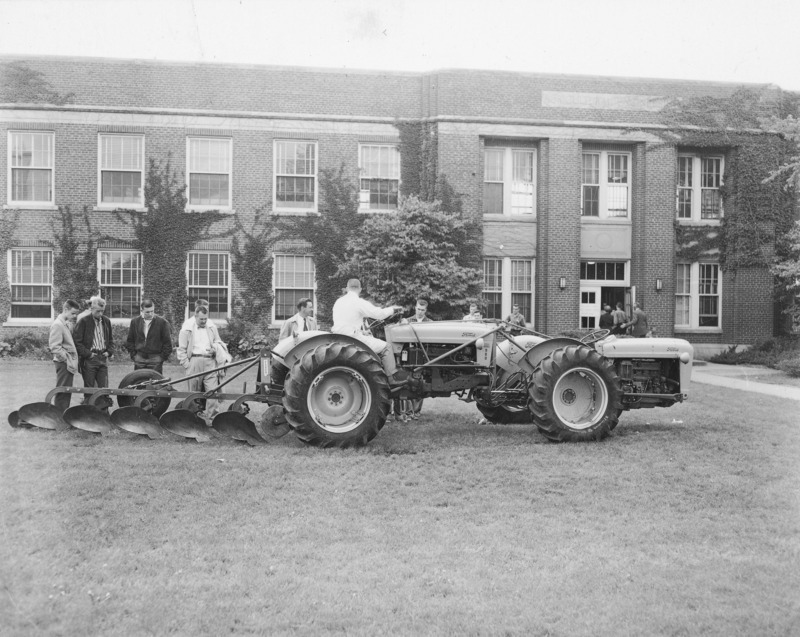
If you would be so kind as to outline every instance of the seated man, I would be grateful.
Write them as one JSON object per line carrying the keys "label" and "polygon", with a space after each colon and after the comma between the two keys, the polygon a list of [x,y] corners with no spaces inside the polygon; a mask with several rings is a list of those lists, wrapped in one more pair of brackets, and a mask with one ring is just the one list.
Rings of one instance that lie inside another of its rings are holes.
{"label": "seated man", "polygon": [[304,331],[312,331],[317,329],[316,319],[311,315],[313,311],[313,301],[309,298],[301,298],[296,305],[298,312],[290,318],[285,321],[280,331],[279,340],[282,340],[291,336],[293,337]]}
{"label": "seated man", "polygon": [[349,279],[347,285],[347,293],[335,302],[332,310],[333,320],[332,333],[351,335],[361,341],[380,357],[385,372],[391,385],[400,385],[405,381],[407,374],[402,370],[397,370],[393,352],[386,342],[364,333],[362,329],[364,319],[369,318],[379,320],[386,319],[403,308],[399,306],[391,306],[384,308],[379,308],[368,301],[360,298],[361,286],[359,279]]}
{"label": "seated man", "polygon": [[463,321],[481,321],[482,317],[478,309],[477,303],[470,303],[470,309],[468,314],[463,317]]}

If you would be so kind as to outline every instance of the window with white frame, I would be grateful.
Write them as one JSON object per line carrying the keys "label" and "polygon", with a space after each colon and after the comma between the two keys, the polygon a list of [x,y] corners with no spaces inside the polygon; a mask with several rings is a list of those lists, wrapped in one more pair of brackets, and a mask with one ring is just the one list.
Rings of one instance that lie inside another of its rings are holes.
{"label": "window with white frame", "polygon": [[315,267],[313,257],[306,255],[286,255],[276,254],[274,258],[274,289],[275,293],[274,312],[274,321],[282,321],[292,317],[297,311],[296,305],[301,298],[314,298],[315,282]]}
{"label": "window with white frame", "polygon": [[124,250],[100,250],[99,255],[99,277],[101,286],[104,290],[107,303],[105,314],[111,318],[131,318],[139,314],[142,286],[142,256],[140,252]]}
{"label": "window with white frame", "polygon": [[484,262],[484,282],[483,295],[487,302],[486,310],[484,314],[485,318],[503,319],[510,314],[513,305],[518,305],[527,323],[532,323],[533,289],[533,260],[527,259],[497,258],[486,258]]}
{"label": "window with white frame", "polygon": [[188,183],[188,206],[211,209],[213,208],[230,209],[231,203],[232,139],[191,137],[188,140],[188,160],[187,171],[189,176]]}
{"label": "window with white frame", "polygon": [[528,215],[535,215],[536,165],[535,149],[517,149],[509,147],[485,147],[484,152],[484,181],[483,214]]}
{"label": "window with white frame", "polygon": [[678,220],[703,221],[708,220],[717,221],[722,217],[722,204],[720,189],[724,166],[723,158],[718,156],[709,157],[692,155],[678,155],[677,213]]}
{"label": "window with white frame", "polygon": [[29,248],[10,249],[11,312],[11,319],[52,319],[52,295],[53,253],[51,249]]}
{"label": "window with white frame", "polygon": [[8,200],[9,204],[54,204],[53,182],[54,162],[54,133],[35,131],[9,131],[9,177]]}
{"label": "window with white frame", "polygon": [[397,209],[400,177],[400,155],[398,147],[394,145],[362,144],[359,148],[360,194],[360,210],[390,210]]}
{"label": "window with white frame", "polygon": [[676,264],[676,275],[675,328],[710,328],[717,329],[721,328],[721,286],[719,264],[702,262]]}
{"label": "window with white frame", "polygon": [[630,210],[630,171],[631,157],[630,153],[606,151],[583,152],[582,159],[582,217],[613,218],[628,217]]}
{"label": "window with white frame", "polygon": [[286,140],[276,140],[274,148],[274,206],[276,210],[293,211],[308,211],[313,212],[317,210],[317,142]]}
{"label": "window with white frame", "polygon": [[99,205],[115,207],[126,204],[132,204],[138,208],[144,205],[143,189],[144,173],[144,137],[134,135],[114,135],[100,134],[99,139]]}
{"label": "window with white frame", "polygon": [[582,260],[580,264],[580,279],[587,281],[616,281],[623,285],[627,280],[625,268],[627,262],[599,261],[594,261]]}
{"label": "window with white frame", "polygon": [[203,299],[209,301],[209,317],[213,319],[226,319],[229,315],[229,254],[220,252],[189,252],[187,260],[187,283],[188,305],[187,312],[192,313],[196,299]]}

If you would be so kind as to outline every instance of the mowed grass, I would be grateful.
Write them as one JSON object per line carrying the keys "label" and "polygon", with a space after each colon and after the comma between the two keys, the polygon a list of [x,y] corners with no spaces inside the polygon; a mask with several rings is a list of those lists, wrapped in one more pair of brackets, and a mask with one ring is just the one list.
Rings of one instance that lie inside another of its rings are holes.
{"label": "mowed grass", "polygon": [[[481,426],[476,408],[453,399],[427,400],[423,420],[406,424],[390,422],[367,448],[349,451],[308,449],[290,435],[257,449],[233,442],[154,441],[125,434],[103,437],[88,433],[0,428],[0,505],[2,509],[0,632],[4,635],[440,634],[601,635],[792,635],[800,633],[800,422],[796,402],[693,384],[691,402],[671,408],[626,412],[611,439],[591,444],[550,444],[530,426]],[[50,364],[21,363],[2,366],[1,416],[24,403],[42,400],[55,375]],[[118,366],[112,377],[117,380],[131,367]]]}

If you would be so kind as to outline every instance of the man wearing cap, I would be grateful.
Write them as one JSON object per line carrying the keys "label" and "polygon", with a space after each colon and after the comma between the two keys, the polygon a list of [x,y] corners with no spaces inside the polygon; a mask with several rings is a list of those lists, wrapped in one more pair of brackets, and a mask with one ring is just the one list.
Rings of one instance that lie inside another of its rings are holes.
{"label": "man wearing cap", "polygon": [[399,306],[391,306],[384,308],[379,308],[368,301],[359,297],[362,289],[359,279],[349,279],[347,285],[347,293],[335,302],[332,310],[333,318],[332,333],[351,335],[361,341],[381,358],[382,365],[391,385],[402,385],[407,377],[407,373],[397,369],[393,352],[386,342],[363,333],[363,319],[368,318],[379,320],[385,319],[403,309]]}
{"label": "man wearing cap", "polygon": [[79,320],[76,325],[73,337],[79,357],[79,366],[83,379],[85,387],[108,387],[108,361],[113,355],[113,339],[110,319],[103,314],[107,303],[101,296],[93,296],[90,301],[90,313]]}
{"label": "man wearing cap", "polygon": [[313,301],[309,298],[301,298],[296,305],[298,312],[284,322],[279,335],[279,341],[291,336],[293,337],[304,331],[312,331],[317,329],[316,319],[311,315],[313,312]]}
{"label": "man wearing cap", "polygon": [[155,314],[155,307],[152,299],[146,298],[140,304],[140,316],[133,318],[130,324],[126,343],[126,347],[134,364],[134,370],[145,369],[151,369],[163,375],[163,364],[169,357],[173,348],[169,323],[161,317]]}

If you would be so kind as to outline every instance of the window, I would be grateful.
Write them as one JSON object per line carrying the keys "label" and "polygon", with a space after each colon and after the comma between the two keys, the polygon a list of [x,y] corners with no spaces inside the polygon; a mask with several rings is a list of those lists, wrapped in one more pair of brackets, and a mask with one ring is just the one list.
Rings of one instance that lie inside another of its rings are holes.
{"label": "window", "polygon": [[54,204],[53,183],[54,155],[54,134],[50,132],[13,132],[9,132],[9,155],[10,185],[8,198],[9,203],[38,204]]}
{"label": "window", "polygon": [[484,149],[484,185],[483,214],[528,215],[535,215],[535,177],[536,167],[534,150],[489,147]]}
{"label": "window", "polygon": [[53,252],[48,249],[12,249],[10,253],[11,267],[11,314],[10,319],[52,319],[52,282]]}
{"label": "window", "polygon": [[142,278],[142,253],[131,251],[111,250],[109,251],[100,251],[100,283],[105,292],[105,297],[107,302],[106,313],[110,318],[131,318],[138,315],[141,296]]}
{"label": "window", "polygon": [[582,216],[587,217],[607,218],[628,217],[630,209],[630,167],[631,157],[629,153],[622,153],[603,151],[582,153]]}
{"label": "window", "polygon": [[99,140],[100,171],[99,186],[99,204],[116,207],[120,204],[134,204],[137,208],[144,205],[143,191],[144,167],[144,142],[143,137],[130,135],[100,135]]}
{"label": "window", "polygon": [[297,312],[296,303],[302,298],[314,298],[315,278],[315,269],[313,257],[305,255],[275,255],[274,272],[275,305],[274,312],[274,321],[282,321],[288,319]]}
{"label": "window", "polygon": [[519,305],[527,323],[532,323],[533,291],[533,261],[529,259],[491,258],[484,260],[484,286],[483,295],[487,302],[487,306],[484,314],[485,318],[503,319],[510,314],[513,305]]}
{"label": "window", "polygon": [[397,209],[400,173],[400,156],[399,149],[392,145],[361,145],[359,158],[360,178],[360,210],[386,210]]}
{"label": "window", "polygon": [[188,296],[188,313],[192,314],[194,303],[197,299],[206,299],[209,303],[209,319],[227,319],[229,312],[229,257],[228,253],[189,252],[187,266]]}
{"label": "window", "polygon": [[316,201],[317,187],[316,171],[317,159],[317,146],[315,142],[299,141],[279,141],[275,141],[275,182],[274,186],[275,198],[275,209],[286,211],[316,211],[317,207]]}
{"label": "window", "polygon": [[689,328],[721,328],[720,316],[721,286],[718,264],[702,263],[677,264],[676,279],[675,326]]}
{"label": "window", "polygon": [[623,283],[626,281],[625,268],[625,262],[581,261],[580,266],[580,279],[590,281],[617,281]]}
{"label": "window", "polygon": [[721,180],[723,172],[723,157],[706,157],[687,155],[679,155],[678,160],[677,210],[677,219],[698,221],[703,220],[719,220],[722,215],[722,205],[720,193]]}
{"label": "window", "polygon": [[232,140],[215,138],[188,138],[188,166],[187,170],[189,175],[188,194],[188,200],[189,206],[210,209],[231,208],[231,176]]}

